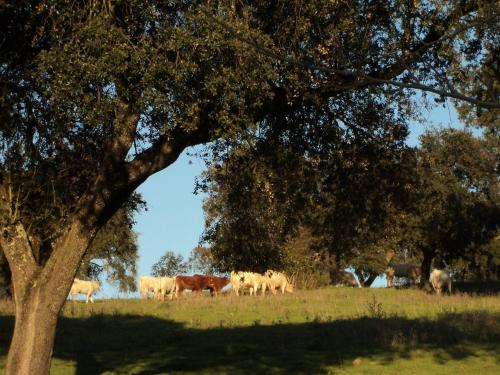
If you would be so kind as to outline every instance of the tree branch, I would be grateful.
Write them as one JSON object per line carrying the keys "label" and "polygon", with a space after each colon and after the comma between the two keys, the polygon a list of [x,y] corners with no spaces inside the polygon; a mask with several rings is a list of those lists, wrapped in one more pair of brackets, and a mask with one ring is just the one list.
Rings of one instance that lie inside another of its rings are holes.
{"label": "tree branch", "polygon": [[[227,23],[209,14],[206,15],[211,21],[227,30],[236,39],[249,45],[262,54],[274,59],[282,61],[299,67],[335,75],[349,80],[341,82],[320,91],[324,95],[330,95],[336,92],[363,87],[369,85],[388,84],[396,87],[417,89],[464,101],[485,108],[500,108],[500,102],[488,102],[464,95],[454,90],[448,90],[434,87],[417,82],[406,83],[389,79],[400,75],[414,61],[432,46],[447,39],[451,39],[462,32],[466,31],[473,26],[469,24],[456,30],[450,34],[445,34],[452,20],[469,13],[477,9],[477,4],[472,2],[460,8],[458,13],[453,14],[443,20],[439,20],[439,25],[433,26],[424,39],[410,50],[403,50],[401,59],[385,69],[371,72],[370,74],[354,69],[336,69],[299,60],[284,56],[244,36]],[[444,29],[438,33],[436,26]],[[498,14],[492,19],[499,19]]]}
{"label": "tree branch", "polygon": [[[34,281],[34,279],[41,269],[37,264],[26,232],[22,223],[16,223],[2,228],[2,232],[0,235],[0,246],[4,252],[8,262],[12,275],[14,289],[14,293],[20,294],[27,289],[26,285]],[[19,295],[20,299],[23,300],[23,295]]]}

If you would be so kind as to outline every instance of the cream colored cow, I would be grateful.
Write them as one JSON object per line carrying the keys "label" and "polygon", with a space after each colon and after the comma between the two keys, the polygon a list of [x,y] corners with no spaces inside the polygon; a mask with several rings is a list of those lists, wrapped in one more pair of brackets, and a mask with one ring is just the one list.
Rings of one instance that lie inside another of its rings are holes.
{"label": "cream colored cow", "polygon": [[153,298],[155,298],[160,289],[160,286],[159,281],[156,277],[150,276],[141,276],[140,280],[139,281],[139,291],[141,295],[142,298],[148,298],[148,293],[153,293]]}
{"label": "cream colored cow", "polygon": [[266,289],[270,282],[269,278],[267,276],[252,272],[236,271],[231,272],[230,280],[233,289],[236,295],[240,295],[239,294],[240,289],[248,287],[250,290],[250,295],[257,294],[258,289],[262,289],[262,294],[265,294]]}
{"label": "cream colored cow", "polygon": [[172,299],[175,287],[175,277],[160,277],[159,299],[164,300],[165,296],[170,293],[171,299]]}
{"label": "cream colored cow", "polygon": [[447,289],[447,293],[451,294],[451,279],[447,273],[445,271],[437,269],[433,269],[433,271],[431,272],[429,280],[434,290],[435,290],[437,295],[441,295],[443,291],[443,289]]}
{"label": "cream colored cow", "polygon": [[272,270],[267,270],[264,275],[268,277],[269,281],[269,286],[272,293],[275,294],[277,289],[281,290],[281,294],[285,294],[285,292],[293,293],[294,289],[293,285],[285,274],[283,273]]}
{"label": "cream colored cow", "polygon": [[148,293],[152,293],[154,299],[163,300],[166,294],[172,293],[175,285],[175,277],[163,277],[145,276],[140,277],[139,287],[140,293],[143,298],[148,298]]}
{"label": "cream colored cow", "polygon": [[86,295],[86,303],[90,302],[93,303],[92,295],[100,289],[100,283],[97,281],[88,281],[82,280],[75,278],[72,286],[70,292],[73,301],[75,300],[78,294],[82,294]]}

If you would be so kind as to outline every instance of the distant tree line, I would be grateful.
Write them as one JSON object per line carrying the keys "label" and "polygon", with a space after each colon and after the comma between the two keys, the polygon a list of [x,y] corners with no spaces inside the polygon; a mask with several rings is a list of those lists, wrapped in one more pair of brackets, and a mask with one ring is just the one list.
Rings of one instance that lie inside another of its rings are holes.
{"label": "distant tree line", "polygon": [[[245,269],[260,272],[268,268],[276,268],[301,275],[303,284],[314,286],[327,283],[331,270],[349,268],[354,269],[362,285],[369,286],[385,269],[389,261],[422,264],[427,279],[431,265],[450,268],[458,279],[500,279],[500,145],[497,128],[485,125],[482,135],[475,135],[469,130],[445,129],[428,131],[420,137],[421,146],[413,148],[405,145],[406,130],[396,122],[372,133],[380,135],[359,140],[346,128],[343,134],[331,134],[330,144],[323,133],[324,148],[308,148],[307,140],[293,140],[288,136],[267,134],[232,146],[225,156],[211,165],[197,186],[208,194],[204,207],[206,215],[206,227],[203,238],[209,246],[212,267],[219,270]],[[365,112],[356,122],[381,124],[379,109],[368,116]]]}

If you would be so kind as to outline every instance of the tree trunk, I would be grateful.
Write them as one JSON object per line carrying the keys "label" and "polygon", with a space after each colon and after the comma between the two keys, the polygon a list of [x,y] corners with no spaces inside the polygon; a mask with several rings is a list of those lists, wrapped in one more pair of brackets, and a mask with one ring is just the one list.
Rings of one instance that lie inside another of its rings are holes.
{"label": "tree trunk", "polygon": [[16,313],[14,333],[10,346],[6,366],[6,375],[39,374],[49,374],[58,314],[50,310],[47,306],[46,297],[51,298],[44,293],[38,288],[35,288],[25,300],[22,307],[20,309],[16,300]]}
{"label": "tree trunk", "polygon": [[42,375],[49,374],[52,353],[58,317],[60,311],[65,302],[81,260],[93,236],[78,221],[73,221],[57,240],[53,242],[52,252],[44,264],[40,265],[35,258],[32,245],[21,223],[4,229],[3,234],[0,238],[0,243],[6,255],[12,274],[13,295],[15,304],[15,322],[14,331],[6,362],[6,375],[24,375],[31,374]]}
{"label": "tree trunk", "polygon": [[365,279],[361,284],[361,285],[364,289],[366,286],[366,288],[370,287],[375,280],[378,276],[378,274],[372,273],[371,273],[368,278]]}
{"label": "tree trunk", "polygon": [[429,280],[431,269],[432,262],[435,255],[434,252],[430,251],[424,251],[423,254],[423,259],[421,267],[422,269],[422,276],[420,280],[420,287],[425,289],[428,288],[429,284]]}

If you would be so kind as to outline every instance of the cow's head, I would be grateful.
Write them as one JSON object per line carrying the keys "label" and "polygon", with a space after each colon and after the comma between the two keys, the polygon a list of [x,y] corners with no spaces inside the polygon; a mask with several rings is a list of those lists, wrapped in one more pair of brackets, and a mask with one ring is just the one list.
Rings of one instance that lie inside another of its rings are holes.
{"label": "cow's head", "polygon": [[386,269],[385,273],[386,272],[387,277],[394,277],[394,276],[396,272],[395,268],[391,266],[390,266]]}

